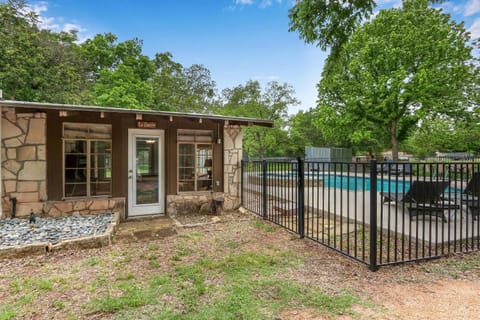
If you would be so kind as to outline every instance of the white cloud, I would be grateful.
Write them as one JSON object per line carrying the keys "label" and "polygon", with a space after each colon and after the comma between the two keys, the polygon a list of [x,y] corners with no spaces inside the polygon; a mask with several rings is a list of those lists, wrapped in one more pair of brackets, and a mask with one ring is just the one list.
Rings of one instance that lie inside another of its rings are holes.
{"label": "white cloud", "polygon": [[283,0],[233,0],[233,5],[229,6],[228,8],[229,10],[233,10],[237,7],[241,7],[253,5],[257,5],[260,9],[264,9],[269,7],[273,5],[275,1],[277,4],[281,4]]}
{"label": "white cloud", "polygon": [[62,31],[67,32],[76,31],[80,33],[80,32],[84,32],[88,30],[84,28],[77,24],[73,23],[65,23],[63,26]]}
{"label": "white cloud", "polygon": [[240,5],[250,5],[254,3],[254,1],[252,0],[235,0],[235,4]]}
{"label": "white cloud", "polygon": [[470,16],[477,13],[480,13],[480,0],[471,0],[465,5],[465,9],[464,12],[465,16]]}
{"label": "white cloud", "polygon": [[266,8],[272,5],[272,0],[262,0],[260,4],[259,5],[260,8]]}
{"label": "white cloud", "polygon": [[480,18],[476,18],[473,23],[467,31],[470,32],[471,36],[472,39],[476,39],[480,38]]}
{"label": "white cloud", "polygon": [[[38,17],[38,27],[41,29],[47,29],[56,32],[69,32],[75,30],[77,31],[78,39],[78,43],[84,42],[84,41],[92,36],[86,34],[87,29],[83,27],[79,24],[74,22],[68,22],[62,17],[51,17],[47,16],[48,8],[48,2],[44,1],[40,1],[30,5],[26,5],[24,13],[29,13],[34,12]],[[249,0],[242,0],[247,1]]]}

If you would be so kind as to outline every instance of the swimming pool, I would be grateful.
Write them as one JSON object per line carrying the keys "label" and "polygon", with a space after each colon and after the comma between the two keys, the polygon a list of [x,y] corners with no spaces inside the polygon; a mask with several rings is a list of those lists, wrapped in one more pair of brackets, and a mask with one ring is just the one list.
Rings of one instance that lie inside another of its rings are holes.
{"label": "swimming pool", "polygon": [[[371,179],[369,177],[338,175],[333,175],[314,173],[305,173],[305,178],[314,180],[319,179],[323,180],[323,187],[337,188],[352,191],[361,190],[369,191],[371,188]],[[377,179],[377,191],[382,192],[396,192],[405,193],[410,189],[411,181],[399,179]],[[268,176],[272,178],[291,179],[296,177],[296,173],[269,173]]]}
{"label": "swimming pool", "polygon": [[[314,173],[305,173],[305,178],[314,180],[319,179],[323,180],[323,186],[326,187],[337,188],[354,191],[357,190],[364,190],[369,191],[371,188],[371,179],[369,177],[338,175],[333,175]],[[388,192],[399,192],[403,193],[409,190],[411,182],[407,180],[392,178],[394,179],[377,179],[377,191]],[[289,179],[295,178],[297,174],[295,173],[269,173],[268,176],[272,178]]]}
{"label": "swimming pool", "polygon": [[[371,189],[371,178],[369,177],[324,174],[314,173],[305,173],[305,178],[314,180],[317,179],[323,179],[323,187],[338,188],[343,190],[358,191],[363,191],[361,190],[370,191]],[[402,193],[407,193],[413,181],[401,179],[403,178],[392,177],[392,179],[383,179],[377,178],[377,192]],[[269,173],[268,176],[272,178],[289,179],[295,178],[297,174],[295,173]],[[461,193],[462,189],[456,189],[449,187],[443,192],[448,193]]]}
{"label": "swimming pool", "polygon": [[[309,178],[315,179],[316,177],[323,179],[324,183],[324,187],[328,187],[337,188],[355,191],[356,190],[363,190],[367,191],[371,190],[371,181],[370,177],[361,177],[337,175],[315,175],[307,174],[305,177],[310,176]],[[377,179],[377,192],[397,192],[404,193],[408,191],[410,187],[411,183],[410,181],[399,180],[393,179]]]}

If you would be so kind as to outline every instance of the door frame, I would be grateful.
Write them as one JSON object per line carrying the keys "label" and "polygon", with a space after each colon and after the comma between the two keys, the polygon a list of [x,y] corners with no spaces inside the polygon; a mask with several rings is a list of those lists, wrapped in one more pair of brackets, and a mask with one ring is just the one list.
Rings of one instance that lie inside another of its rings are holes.
{"label": "door frame", "polygon": [[[127,154],[128,160],[127,182],[128,188],[128,216],[137,216],[157,214],[165,214],[165,197],[166,199],[165,187],[165,131],[157,129],[128,129],[128,150]],[[143,204],[137,205],[135,202],[136,196],[134,193],[136,184],[134,183],[136,180],[136,168],[132,168],[136,162],[136,150],[133,149],[136,147],[136,137],[154,138],[159,139],[158,156],[158,171],[159,175],[158,188],[158,196],[159,202],[154,204]]]}

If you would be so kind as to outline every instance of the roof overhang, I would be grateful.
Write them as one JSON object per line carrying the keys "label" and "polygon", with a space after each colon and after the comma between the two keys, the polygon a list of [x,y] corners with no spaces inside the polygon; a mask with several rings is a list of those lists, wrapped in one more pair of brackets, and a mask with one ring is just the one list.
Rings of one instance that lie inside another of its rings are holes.
{"label": "roof overhang", "polygon": [[47,110],[68,111],[91,112],[120,113],[134,115],[140,114],[145,115],[188,118],[199,119],[205,119],[228,122],[232,124],[247,126],[252,126],[254,125],[268,127],[273,127],[275,123],[271,120],[263,120],[251,118],[224,116],[220,115],[206,114],[188,113],[164,111],[137,109],[131,109],[111,107],[89,106],[67,104],[45,103],[7,100],[0,100],[0,107],[6,107],[32,109],[40,111]]}

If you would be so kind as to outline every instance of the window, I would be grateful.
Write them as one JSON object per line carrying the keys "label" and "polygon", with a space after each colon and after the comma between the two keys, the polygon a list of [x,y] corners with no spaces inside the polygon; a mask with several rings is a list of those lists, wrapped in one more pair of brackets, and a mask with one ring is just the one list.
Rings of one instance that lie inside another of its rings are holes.
{"label": "window", "polygon": [[178,192],[212,191],[213,150],[212,146],[213,140],[213,131],[199,130],[178,130],[177,134],[178,148]]}
{"label": "window", "polygon": [[64,163],[63,167],[64,189],[64,198],[79,197],[100,196],[111,195],[111,125],[95,124],[63,123],[63,143]]}

